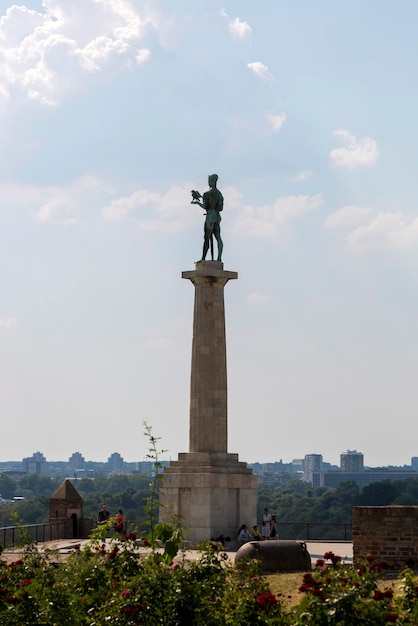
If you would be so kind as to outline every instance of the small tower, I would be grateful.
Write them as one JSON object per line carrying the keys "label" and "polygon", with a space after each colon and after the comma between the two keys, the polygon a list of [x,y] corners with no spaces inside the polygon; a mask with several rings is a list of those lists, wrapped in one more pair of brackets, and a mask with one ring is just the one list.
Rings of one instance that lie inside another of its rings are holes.
{"label": "small tower", "polygon": [[49,520],[50,524],[54,524],[59,523],[59,530],[57,530],[55,539],[62,538],[66,539],[75,538],[86,538],[90,534],[92,526],[92,522],[91,518],[83,518],[83,502],[82,498],[69,479],[65,479],[51,497],[49,507]]}

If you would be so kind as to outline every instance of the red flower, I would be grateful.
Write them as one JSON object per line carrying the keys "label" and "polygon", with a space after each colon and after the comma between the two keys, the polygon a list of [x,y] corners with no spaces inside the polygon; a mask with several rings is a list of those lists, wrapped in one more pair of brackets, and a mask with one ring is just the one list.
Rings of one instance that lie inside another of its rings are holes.
{"label": "red flower", "polygon": [[324,559],[317,559],[316,563],[316,567],[322,567],[325,563]]}
{"label": "red flower", "polygon": [[132,614],[136,613],[137,609],[136,607],[125,607],[124,609],[124,613],[127,614]]}
{"label": "red flower", "polygon": [[16,604],[20,602],[20,599],[18,597],[14,596],[10,596],[8,599],[8,602],[11,604]]}
{"label": "red flower", "polygon": [[373,595],[373,599],[378,601],[380,600],[393,598],[393,590],[389,589],[385,591],[381,591],[377,589],[378,590],[375,590]]}
{"label": "red flower", "polygon": [[19,587],[24,587],[29,585],[33,583],[32,579],[26,579],[28,580],[24,580],[19,583]]}
{"label": "red flower", "polygon": [[275,595],[270,592],[268,592],[268,593],[257,596],[256,600],[256,604],[259,608],[266,609],[269,607],[277,605],[277,599]]}
{"label": "red flower", "polygon": [[119,548],[116,546],[115,545],[110,553],[109,551],[109,557],[110,559],[114,559],[119,551]]}
{"label": "red flower", "polygon": [[125,598],[130,596],[131,594],[130,590],[125,590],[122,592],[122,596],[125,597]]}
{"label": "red flower", "polygon": [[390,622],[394,623],[397,621],[398,617],[397,613],[389,613],[384,617],[384,621],[386,622]]}
{"label": "red flower", "polygon": [[150,544],[149,543],[148,539],[143,539],[143,546],[146,547]]}

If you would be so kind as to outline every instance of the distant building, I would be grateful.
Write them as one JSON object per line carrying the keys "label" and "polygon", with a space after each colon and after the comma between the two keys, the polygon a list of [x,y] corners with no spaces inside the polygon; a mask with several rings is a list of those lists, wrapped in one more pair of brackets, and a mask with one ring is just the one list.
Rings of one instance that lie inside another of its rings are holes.
{"label": "distant building", "polygon": [[303,472],[304,464],[304,459],[293,459],[291,463],[291,472],[295,473],[299,473],[299,474]]}
{"label": "distant building", "polygon": [[322,470],[323,459],[322,455],[318,454],[309,454],[305,456],[303,469],[304,473],[304,480],[308,482],[312,482],[312,477],[315,472],[321,472]]}
{"label": "distant building", "polygon": [[122,457],[118,452],[113,452],[108,459],[107,463],[109,472],[110,471],[121,471],[123,468],[124,463],[124,459]]}
{"label": "distant building", "polygon": [[364,472],[364,455],[356,450],[348,450],[344,453],[341,453],[340,458],[340,466],[341,472]]}
{"label": "distant building", "polygon": [[78,452],[74,452],[69,459],[68,469],[76,471],[77,470],[83,470],[85,465],[85,459],[82,454]]}
{"label": "distant building", "polygon": [[418,471],[418,457],[412,457],[411,460],[411,466],[413,470]]}
{"label": "distant building", "polygon": [[414,471],[381,471],[367,470],[362,472],[344,472],[340,471],[322,472],[313,472],[312,483],[313,487],[338,487],[341,483],[351,481],[355,482],[359,489],[360,489],[372,483],[387,480],[395,481],[411,478],[418,479],[418,472]]}
{"label": "distant building", "polygon": [[145,474],[151,472],[155,464],[151,461],[139,461],[137,464],[137,472]]}
{"label": "distant building", "polygon": [[41,452],[36,452],[30,457],[24,458],[22,461],[22,468],[25,473],[30,474],[36,474],[38,475],[46,473],[47,462],[44,456]]}

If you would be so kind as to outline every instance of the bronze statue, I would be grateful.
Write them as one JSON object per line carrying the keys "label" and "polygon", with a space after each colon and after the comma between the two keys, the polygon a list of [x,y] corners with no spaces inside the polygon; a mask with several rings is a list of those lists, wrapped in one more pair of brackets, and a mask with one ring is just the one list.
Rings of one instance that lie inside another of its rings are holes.
{"label": "bronze statue", "polygon": [[217,261],[221,262],[222,258],[223,244],[220,232],[220,227],[221,217],[220,213],[223,209],[223,197],[221,193],[217,188],[218,175],[214,174],[208,176],[208,183],[210,190],[201,195],[198,191],[192,190],[192,204],[197,204],[203,208],[206,212],[206,217],[204,227],[204,240],[202,258],[201,260],[205,260],[210,245],[211,251],[211,257],[214,261],[213,248],[213,235],[217,240],[218,256]]}

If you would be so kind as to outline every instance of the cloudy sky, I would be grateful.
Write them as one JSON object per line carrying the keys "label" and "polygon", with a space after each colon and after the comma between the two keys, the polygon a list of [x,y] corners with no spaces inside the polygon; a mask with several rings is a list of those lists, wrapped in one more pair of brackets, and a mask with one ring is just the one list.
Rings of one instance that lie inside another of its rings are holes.
{"label": "cloudy sky", "polygon": [[190,189],[206,190],[208,173],[217,172],[225,201],[222,225],[225,269],[238,271],[240,277],[226,286],[229,402],[229,450],[246,462],[285,460],[316,452],[334,464],[348,448],[364,452],[366,465],[407,465],[418,452],[418,208],[417,197],[418,163],[417,2],[385,0],[259,0],[23,0],[18,4],[0,0],[0,359],[1,461],[19,459],[40,449],[49,460],[65,460],[77,449],[88,459],[105,460],[116,450],[128,461],[143,460],[148,450],[142,422],[149,422],[169,458],[188,450],[188,411],[194,286],[181,278],[181,271],[193,269],[201,254],[203,211],[190,203]]}

